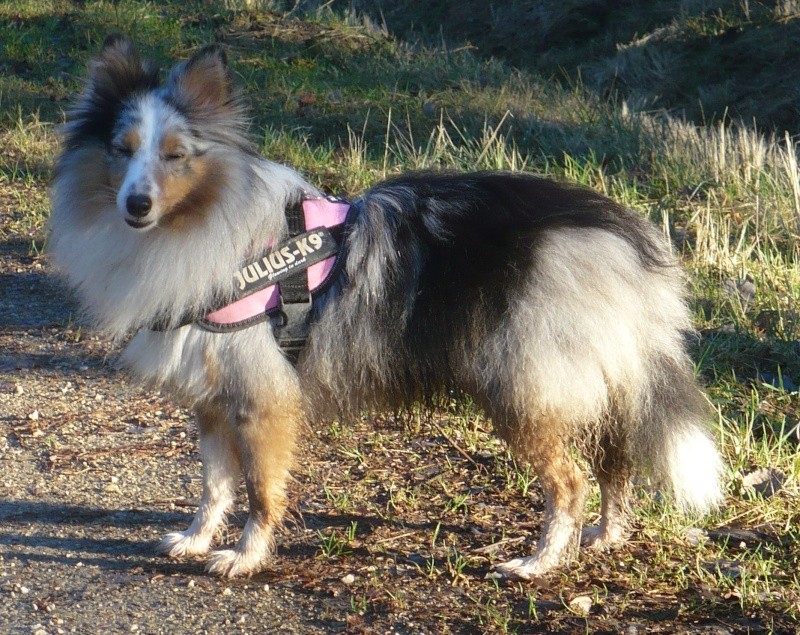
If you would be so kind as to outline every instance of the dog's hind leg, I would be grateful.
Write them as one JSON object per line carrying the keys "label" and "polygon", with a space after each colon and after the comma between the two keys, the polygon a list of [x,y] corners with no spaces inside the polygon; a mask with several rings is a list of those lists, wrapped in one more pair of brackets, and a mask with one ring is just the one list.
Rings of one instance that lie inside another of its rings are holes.
{"label": "dog's hind leg", "polygon": [[628,517],[631,485],[632,463],[625,441],[621,439],[615,439],[610,435],[605,435],[601,441],[597,452],[592,461],[601,492],[601,517],[598,526],[587,526],[582,530],[581,541],[583,546],[601,550],[613,547],[622,543],[626,540],[628,532]]}
{"label": "dog's hind leg", "polygon": [[285,490],[289,475],[301,410],[298,399],[285,397],[267,404],[252,404],[238,408],[234,414],[233,423],[237,451],[246,482],[249,504],[249,516],[240,539],[234,549],[221,550],[213,552],[207,566],[208,572],[227,577],[248,576],[258,572],[273,549],[273,531],[282,519],[287,503]]}
{"label": "dog's hind leg", "polygon": [[544,494],[546,505],[545,517],[541,536],[534,554],[528,557],[518,558],[502,564],[496,568],[497,573],[505,577],[534,578],[571,559],[577,552],[586,491],[586,477],[571,454],[569,441],[559,435],[539,435],[535,444],[529,441],[520,448],[518,443],[511,443],[512,451],[531,465],[538,477]]}
{"label": "dog's hind leg", "polygon": [[240,471],[231,430],[227,422],[225,412],[219,408],[211,405],[206,405],[198,408],[196,413],[200,439],[199,443],[202,462],[203,490],[199,507],[189,528],[184,531],[171,533],[165,536],[158,547],[159,551],[173,557],[180,557],[206,554],[226,515],[234,500],[236,487]]}

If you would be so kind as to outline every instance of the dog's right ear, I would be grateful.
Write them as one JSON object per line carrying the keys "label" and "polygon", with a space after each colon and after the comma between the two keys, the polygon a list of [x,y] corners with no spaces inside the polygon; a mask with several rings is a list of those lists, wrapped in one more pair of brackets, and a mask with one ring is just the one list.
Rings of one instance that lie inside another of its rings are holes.
{"label": "dog's right ear", "polygon": [[106,37],[99,54],[91,63],[88,89],[109,105],[123,101],[134,93],[150,90],[158,86],[158,69],[142,61],[131,40],[119,33],[112,33]]}
{"label": "dog's right ear", "polygon": [[84,89],[74,103],[73,108],[67,113],[67,124],[64,130],[67,147],[72,148],[93,140],[109,144],[118,111],[127,99],[138,93],[143,93],[158,86],[158,68],[142,61],[132,42],[121,34],[113,33],[106,38],[99,53],[90,63],[88,76]]}

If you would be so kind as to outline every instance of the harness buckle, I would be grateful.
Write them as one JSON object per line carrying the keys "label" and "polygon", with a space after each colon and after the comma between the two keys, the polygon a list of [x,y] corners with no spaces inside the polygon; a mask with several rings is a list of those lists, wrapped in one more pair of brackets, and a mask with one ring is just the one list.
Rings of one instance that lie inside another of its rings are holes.
{"label": "harness buckle", "polygon": [[300,352],[304,346],[310,326],[312,305],[311,293],[306,291],[304,299],[293,298],[292,301],[287,301],[281,293],[279,300],[278,311],[271,319],[273,334],[282,351],[292,362],[296,362]]}

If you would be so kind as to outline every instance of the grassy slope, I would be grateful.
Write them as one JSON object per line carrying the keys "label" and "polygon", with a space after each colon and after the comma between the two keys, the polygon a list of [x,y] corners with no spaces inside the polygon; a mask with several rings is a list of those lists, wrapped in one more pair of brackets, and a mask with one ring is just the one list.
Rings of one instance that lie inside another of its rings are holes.
{"label": "grassy slope", "polygon": [[[684,256],[701,335],[696,348],[697,365],[719,414],[719,431],[730,467],[730,505],[709,523],[759,529],[767,538],[733,545],[711,541],[698,549],[685,542],[682,523],[648,506],[639,513],[640,541],[612,559],[592,558],[558,584],[566,601],[575,595],[594,595],[596,610],[590,630],[661,615],[685,624],[726,619],[735,631],[774,622],[783,628],[800,612],[796,506],[800,460],[797,455],[798,307],[800,292],[797,263],[800,198],[795,147],[789,142],[723,126],[696,129],[676,120],[634,114],[581,86],[563,87],[466,50],[410,47],[361,20],[325,11],[308,16],[231,9],[220,2],[182,2],[178,8],[150,4],[21,0],[0,6],[0,147],[0,237],[39,241],[47,211],[46,180],[56,147],[54,129],[91,53],[109,30],[124,30],[133,36],[147,54],[162,61],[185,56],[195,47],[216,39],[226,43],[254,110],[254,132],[268,157],[294,164],[327,190],[353,193],[385,175],[407,168],[435,166],[529,169],[584,183],[619,199],[662,224]],[[469,617],[491,630],[525,628],[532,622],[554,625],[553,617],[537,617],[537,603],[554,592],[512,585],[496,588],[471,573],[478,560],[457,550],[447,552],[419,582],[419,593],[445,592],[424,582],[445,579],[469,597]],[[422,613],[413,601],[368,604],[368,593],[352,607],[377,625],[395,610],[438,622],[464,611],[461,594],[443,595],[438,617]],[[788,476],[782,493],[765,501],[742,497],[742,476],[755,467],[779,467]],[[470,452],[481,453],[491,444],[473,420],[450,416],[445,430]],[[567,44],[546,64],[581,63]],[[525,476],[513,468],[505,480],[524,490]],[[428,13],[448,16],[446,3],[432,3]],[[599,27],[591,45],[609,48]],[[646,67],[631,65],[645,77],[630,90],[646,87]],[[633,26],[625,23],[614,30],[632,39]],[[413,505],[413,492],[397,504],[397,510]],[[456,496],[448,512],[460,511]],[[648,26],[663,25],[664,15]]]}
{"label": "grassy slope", "polygon": [[757,123],[762,129],[797,130],[800,125],[800,109],[796,88],[800,75],[795,53],[800,45],[800,5],[789,0],[749,1],[670,0],[655,2],[604,0],[565,0],[557,3],[538,0],[516,0],[489,3],[482,0],[437,0],[420,12],[414,0],[356,2],[356,6],[384,21],[394,33],[442,35],[452,43],[469,44],[482,54],[500,57],[519,67],[567,82],[581,82],[595,91],[624,98],[646,109],[664,109],[697,122],[710,122],[724,118]]}

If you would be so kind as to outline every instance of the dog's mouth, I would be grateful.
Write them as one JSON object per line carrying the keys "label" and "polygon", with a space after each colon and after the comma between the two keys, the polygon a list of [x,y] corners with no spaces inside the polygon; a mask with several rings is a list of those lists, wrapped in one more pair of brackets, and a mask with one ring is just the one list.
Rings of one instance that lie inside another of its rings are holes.
{"label": "dog's mouth", "polygon": [[155,221],[148,221],[140,220],[129,218],[125,218],[125,222],[131,227],[138,229],[143,229],[152,225]]}

